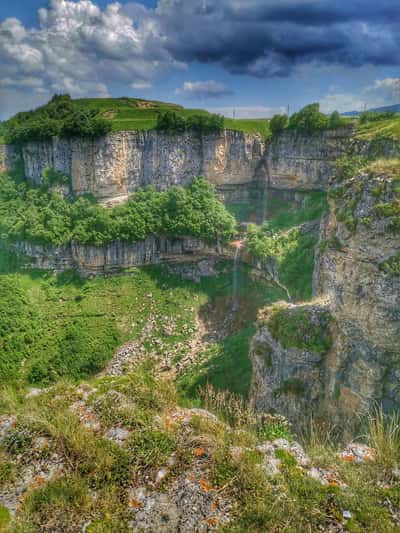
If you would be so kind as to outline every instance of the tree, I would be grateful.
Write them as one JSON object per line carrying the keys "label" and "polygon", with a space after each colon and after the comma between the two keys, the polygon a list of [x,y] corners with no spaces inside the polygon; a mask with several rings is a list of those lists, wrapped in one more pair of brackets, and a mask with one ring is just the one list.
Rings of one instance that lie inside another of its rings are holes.
{"label": "tree", "polygon": [[329,128],[331,129],[335,129],[345,125],[345,121],[339,113],[338,111],[335,111],[330,115],[329,120]]}
{"label": "tree", "polygon": [[327,128],[329,123],[328,117],[324,114],[320,112],[320,107],[318,103],[315,103],[307,105],[298,112],[293,114],[290,118],[289,123],[289,128],[294,130],[301,131],[308,133],[311,133]]}
{"label": "tree", "polygon": [[289,121],[288,117],[289,116],[285,115],[275,114],[270,121],[270,128],[273,135],[275,135],[283,131],[287,128]]}

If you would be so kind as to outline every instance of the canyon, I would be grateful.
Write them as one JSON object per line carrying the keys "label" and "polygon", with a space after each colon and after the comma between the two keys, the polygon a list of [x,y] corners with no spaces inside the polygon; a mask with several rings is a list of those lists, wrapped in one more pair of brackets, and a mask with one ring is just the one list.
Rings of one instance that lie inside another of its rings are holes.
{"label": "canyon", "polygon": [[[275,311],[266,309],[259,321],[250,352],[253,369],[252,402],[258,411],[278,411],[294,421],[306,414],[312,416],[328,412],[336,416],[369,410],[375,401],[382,401],[388,410],[398,405],[397,383],[400,372],[397,361],[400,330],[400,288],[398,275],[388,275],[380,266],[400,251],[399,234],[388,229],[388,220],[373,218],[376,201],[373,189],[384,184],[385,201],[396,201],[395,178],[382,174],[358,175],[353,178],[354,197],[353,216],[357,226],[350,230],[344,221],[337,219],[338,207],[332,197],[329,201],[329,212],[322,218],[314,271],[313,302],[282,305],[282,316],[294,329],[299,315],[313,328],[328,314],[331,320],[323,326],[331,331],[332,345],[319,352],[306,347],[287,346],[270,331],[269,322]],[[357,139],[349,127],[309,134],[286,131],[266,142],[260,135],[227,130],[221,135],[196,135],[188,133],[169,136],[156,131],[111,133],[98,140],[64,140],[55,138],[51,141],[27,143],[20,149],[0,144],[0,170],[10,169],[21,156],[26,178],[38,183],[45,169],[51,168],[70,177],[70,194],[90,193],[107,206],[124,201],[136,189],[150,185],[162,191],[173,185],[187,185],[194,175],[203,175],[215,185],[224,201],[252,200],[267,192],[272,196],[278,192],[294,203],[297,194],[309,191],[327,191],[329,196],[335,187],[335,162],[344,155],[391,158],[400,156],[400,142],[389,139],[369,141]],[[26,257],[30,266],[58,271],[74,268],[85,274],[110,273],[126,268],[169,261],[196,260],[211,256],[233,258],[234,251],[187,237],[177,239],[151,237],[136,243],[117,242],[101,247],[73,243],[60,247],[43,246],[20,242],[13,247]],[[261,265],[244,254],[245,260],[276,277],[273,265]],[[371,219],[370,224],[363,224],[362,219]]]}

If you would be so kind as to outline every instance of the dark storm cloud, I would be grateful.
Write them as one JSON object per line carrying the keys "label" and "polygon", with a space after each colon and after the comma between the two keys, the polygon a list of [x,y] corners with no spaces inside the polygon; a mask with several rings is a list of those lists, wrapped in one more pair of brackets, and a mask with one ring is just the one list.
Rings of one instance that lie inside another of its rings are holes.
{"label": "dark storm cloud", "polygon": [[378,2],[351,0],[335,3],[324,0],[283,0],[266,2],[262,0],[221,0],[217,2],[209,0],[160,0],[157,11],[165,48],[177,59],[188,62],[217,63],[234,73],[245,73],[260,77],[289,75],[296,66],[307,64],[338,64],[352,66],[360,66],[365,64],[382,65],[396,65],[400,63],[400,5],[398,0],[385,0]]}

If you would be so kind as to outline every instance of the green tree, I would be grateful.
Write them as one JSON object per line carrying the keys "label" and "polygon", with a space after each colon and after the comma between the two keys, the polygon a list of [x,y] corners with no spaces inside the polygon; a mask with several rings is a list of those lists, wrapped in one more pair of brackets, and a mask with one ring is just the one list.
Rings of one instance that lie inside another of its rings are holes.
{"label": "green tree", "polygon": [[294,130],[301,131],[308,133],[313,133],[328,127],[328,117],[324,114],[320,112],[320,107],[318,103],[314,103],[308,105],[303,108],[298,112],[293,114],[290,118],[289,123],[289,128]]}
{"label": "green tree", "polygon": [[345,125],[345,121],[342,117],[338,111],[335,111],[330,115],[329,120],[329,125],[328,125],[330,129],[335,129]]}
{"label": "green tree", "polygon": [[289,121],[288,117],[289,116],[285,115],[275,114],[270,121],[270,128],[271,130],[273,135],[275,135],[283,131],[287,128]]}

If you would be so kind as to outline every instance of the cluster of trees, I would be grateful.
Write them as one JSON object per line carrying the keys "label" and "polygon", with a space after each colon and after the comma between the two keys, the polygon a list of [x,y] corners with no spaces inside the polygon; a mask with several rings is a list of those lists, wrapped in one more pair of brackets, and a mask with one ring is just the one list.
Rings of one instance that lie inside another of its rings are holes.
{"label": "cluster of trees", "polygon": [[2,127],[6,142],[17,144],[32,141],[49,139],[54,136],[58,136],[67,138],[76,137],[94,138],[104,135],[111,130],[111,122],[99,116],[97,110],[87,110],[79,108],[73,101],[70,96],[66,95],[56,95],[45,105],[35,110],[26,112],[20,112],[4,123]]}
{"label": "cluster of trees", "polygon": [[218,198],[212,185],[203,178],[195,178],[188,188],[176,186],[165,192],[158,192],[153,188],[138,191],[126,204],[109,209],[99,206],[93,197],[83,196],[73,200],[67,200],[58,193],[49,191],[46,187],[36,188],[24,183],[16,183],[10,176],[4,175],[0,179],[0,238],[12,240],[22,240],[39,244],[61,245],[74,240],[83,244],[104,245],[116,240],[133,242],[145,239],[148,235],[189,235],[213,242],[218,240],[225,242],[231,239],[236,229],[235,220]]}
{"label": "cluster of trees", "polygon": [[306,106],[296,113],[293,114],[290,118],[286,115],[275,115],[270,122],[270,127],[273,134],[277,134],[287,129],[289,129],[309,133],[313,133],[325,129],[335,129],[345,124],[345,121],[337,111],[334,111],[329,117],[320,111],[320,107],[318,103],[314,103]]}
{"label": "cluster of trees", "polygon": [[375,121],[391,119],[395,117],[396,113],[393,111],[385,111],[381,112],[373,111],[366,111],[360,115],[360,124],[364,124],[369,122],[373,122]]}
{"label": "cluster of trees", "polygon": [[193,131],[199,134],[221,133],[224,128],[224,120],[223,116],[215,114],[196,114],[186,117],[183,116],[173,111],[167,111],[158,114],[156,129],[169,134],[178,134],[187,131]]}

